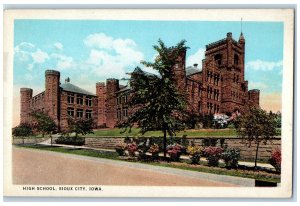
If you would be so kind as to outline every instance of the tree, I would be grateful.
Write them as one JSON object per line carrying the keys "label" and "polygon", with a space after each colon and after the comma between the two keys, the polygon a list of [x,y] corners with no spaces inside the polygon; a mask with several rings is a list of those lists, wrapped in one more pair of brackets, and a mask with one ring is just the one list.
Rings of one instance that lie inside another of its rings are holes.
{"label": "tree", "polygon": [[269,114],[265,111],[259,108],[250,108],[250,112],[239,119],[239,122],[237,130],[238,134],[243,138],[245,138],[249,143],[249,148],[250,146],[253,141],[256,145],[255,166],[256,169],[257,167],[257,163],[259,146],[262,141],[265,145],[270,140],[276,135],[276,122],[274,116]]}
{"label": "tree", "polygon": [[131,75],[130,84],[132,88],[132,95],[129,101],[129,105],[135,112],[126,120],[120,124],[120,127],[125,128],[124,132],[130,127],[129,131],[136,123],[141,128],[140,132],[143,134],[148,131],[161,130],[164,135],[164,157],[166,157],[166,137],[167,133],[171,136],[175,134],[176,132],[184,129],[183,118],[186,107],[186,102],[183,94],[176,88],[173,68],[178,63],[178,59],[181,54],[186,51],[185,41],[184,40],[180,42],[174,47],[166,47],[163,41],[159,40],[157,45],[152,47],[159,53],[154,63],[142,61],[141,63],[145,66],[153,68],[154,70],[158,71],[159,75],[150,74],[145,72],[138,67],[135,70]]}
{"label": "tree", "polygon": [[21,124],[18,126],[14,128],[13,127],[12,134],[13,136],[17,137],[21,137],[23,140],[23,145],[24,143],[24,138],[29,136],[33,134],[32,127],[31,129],[30,125],[26,124],[22,123],[24,124]]}
{"label": "tree", "polygon": [[33,111],[31,114],[35,121],[35,125],[34,126],[37,130],[38,131],[42,133],[42,136],[46,135],[44,134],[49,134],[51,139],[51,147],[53,142],[52,137],[52,133],[57,131],[57,127],[54,121],[46,114],[42,112],[37,111]]}
{"label": "tree", "polygon": [[75,138],[77,138],[79,133],[80,134],[85,135],[89,133],[93,133],[93,120],[91,119],[82,119],[84,118],[76,119],[70,118],[68,119],[69,131],[70,133],[74,132],[75,134]]}

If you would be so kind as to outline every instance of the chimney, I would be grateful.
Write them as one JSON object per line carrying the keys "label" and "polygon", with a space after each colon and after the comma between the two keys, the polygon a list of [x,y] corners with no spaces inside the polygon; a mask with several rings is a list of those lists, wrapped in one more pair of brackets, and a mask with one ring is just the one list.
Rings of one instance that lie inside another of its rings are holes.
{"label": "chimney", "polygon": [[196,63],[192,65],[195,67],[193,68],[197,69],[198,64]]}
{"label": "chimney", "polygon": [[70,82],[70,78],[68,76],[65,80],[65,83],[69,83]]}

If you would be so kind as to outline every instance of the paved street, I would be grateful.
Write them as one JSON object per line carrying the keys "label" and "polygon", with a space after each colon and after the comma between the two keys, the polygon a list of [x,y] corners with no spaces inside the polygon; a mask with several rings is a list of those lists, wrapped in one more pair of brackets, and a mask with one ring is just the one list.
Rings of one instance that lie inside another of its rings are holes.
{"label": "paved street", "polygon": [[189,171],[177,170],[181,174],[179,175],[173,172],[167,172],[168,168],[148,169],[154,167],[154,166],[144,168],[138,164],[94,158],[60,153],[13,147],[13,180],[14,184],[47,184],[54,185],[58,184],[81,185],[117,185],[162,186],[238,186],[233,184],[207,180],[207,178],[192,177],[184,174],[189,174]]}

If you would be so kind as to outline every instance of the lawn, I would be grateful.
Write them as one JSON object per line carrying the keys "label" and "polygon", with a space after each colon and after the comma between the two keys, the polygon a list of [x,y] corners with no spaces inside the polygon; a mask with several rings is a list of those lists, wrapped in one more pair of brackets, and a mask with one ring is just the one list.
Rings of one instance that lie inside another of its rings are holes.
{"label": "lawn", "polygon": [[210,173],[222,175],[237,176],[239,177],[250,178],[258,180],[272,182],[276,182],[276,183],[280,182],[280,174],[269,173],[264,171],[255,171],[242,169],[234,170],[235,169],[229,170],[223,167],[225,166],[217,167],[208,167],[207,164],[202,162],[201,165],[192,165],[189,160],[180,162],[168,162],[162,161],[156,162],[150,161],[146,162],[137,160],[131,160],[121,159],[116,152],[103,151],[83,149],[56,147],[37,145],[19,145],[20,147],[24,147],[36,149],[72,154],[87,156],[99,158],[103,158],[115,160],[120,161],[126,161],[135,162],[165,167],[170,167],[179,169],[195,171],[200,172]]}
{"label": "lawn", "polygon": [[[113,129],[104,129],[94,130],[94,132],[95,133],[86,135],[88,137],[97,137],[110,136],[114,137],[139,136],[163,136],[163,133],[160,131],[151,131],[147,132],[143,135],[139,134],[140,129],[136,128],[132,128],[131,132],[125,131],[127,132],[121,132],[124,130],[116,128],[115,128]],[[179,132],[176,136],[180,137],[184,135],[186,135],[189,137],[213,137],[232,136],[236,136],[236,131],[233,129],[202,129],[196,130],[190,129],[192,130],[187,130]]]}

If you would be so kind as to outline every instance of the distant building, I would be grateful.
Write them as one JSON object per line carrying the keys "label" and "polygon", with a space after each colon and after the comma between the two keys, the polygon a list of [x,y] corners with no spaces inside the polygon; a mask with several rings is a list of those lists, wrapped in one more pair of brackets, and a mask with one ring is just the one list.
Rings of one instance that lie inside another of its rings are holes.
{"label": "distant building", "polygon": [[[245,54],[245,40],[242,33],[238,41],[234,40],[231,33],[227,33],[227,37],[221,40],[206,45],[205,59],[202,62],[202,70],[199,69],[195,63],[193,67],[186,67],[186,52],[182,53],[179,58],[179,63],[173,66],[177,89],[187,94],[188,108],[191,112],[199,114],[213,114],[217,113],[230,114],[237,111],[243,113],[247,112],[250,106],[259,107],[259,101],[260,91],[256,89],[248,91],[248,81],[244,80],[245,70],[244,58]],[[70,79],[68,77],[64,84],[60,84],[60,72],[53,70],[46,70],[45,75],[45,91],[33,97],[31,88],[21,88],[21,123],[27,123],[31,121],[29,113],[33,110],[38,110],[47,113],[57,124],[61,130],[66,129],[68,116],[76,118],[92,118],[94,123],[94,127],[105,127],[114,128],[117,122],[125,119],[135,110],[128,107],[128,101],[130,97],[131,89],[129,85],[125,86],[119,84],[119,80],[115,79],[107,79],[106,82],[100,82],[96,83],[96,94],[93,94],[70,83]]]}

